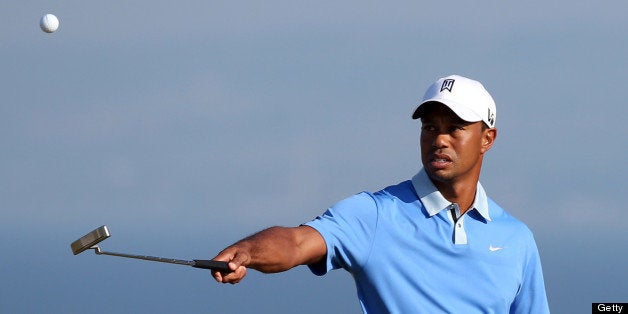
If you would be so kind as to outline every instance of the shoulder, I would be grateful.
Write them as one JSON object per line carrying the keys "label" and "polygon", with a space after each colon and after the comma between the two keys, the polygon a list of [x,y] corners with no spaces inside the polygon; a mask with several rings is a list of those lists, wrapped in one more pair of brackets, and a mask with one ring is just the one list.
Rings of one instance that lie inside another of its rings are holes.
{"label": "shoulder", "polygon": [[392,185],[375,192],[365,191],[361,192],[346,198],[333,205],[333,207],[344,207],[349,205],[352,206],[357,204],[360,205],[373,205],[377,206],[379,203],[391,200],[397,199],[409,202],[417,200],[418,198],[410,180],[406,180],[395,185]]}
{"label": "shoulder", "polygon": [[364,191],[343,199],[332,206],[328,210],[328,214],[345,215],[367,215],[371,213],[376,215],[379,209],[388,207],[391,205],[400,201],[404,203],[412,203],[418,199],[410,181],[408,180],[395,185],[392,185],[375,192]]}
{"label": "shoulder", "polygon": [[496,224],[501,227],[509,230],[518,234],[528,240],[534,241],[532,232],[526,224],[522,221],[515,217],[505,210],[497,203],[491,198],[487,198],[488,202],[490,216],[492,221],[491,223]]}
{"label": "shoulder", "polygon": [[389,186],[373,194],[373,198],[383,200],[397,199],[407,203],[411,203],[419,199],[416,193],[410,180],[407,180],[394,185]]}

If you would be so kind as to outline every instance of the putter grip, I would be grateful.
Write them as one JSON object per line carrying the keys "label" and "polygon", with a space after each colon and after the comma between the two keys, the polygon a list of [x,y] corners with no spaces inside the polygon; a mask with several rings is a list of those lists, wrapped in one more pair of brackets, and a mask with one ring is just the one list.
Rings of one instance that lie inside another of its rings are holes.
{"label": "putter grip", "polygon": [[227,262],[218,261],[212,260],[194,260],[194,265],[192,265],[193,267],[198,268],[209,269],[224,272],[231,272]]}

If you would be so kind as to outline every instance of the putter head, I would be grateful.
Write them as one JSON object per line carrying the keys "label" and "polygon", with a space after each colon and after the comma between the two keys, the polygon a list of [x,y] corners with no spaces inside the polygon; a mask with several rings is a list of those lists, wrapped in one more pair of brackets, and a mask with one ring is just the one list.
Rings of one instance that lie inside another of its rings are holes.
{"label": "putter head", "polygon": [[104,225],[87,234],[79,239],[75,241],[71,244],[71,248],[74,255],[76,255],[84,251],[93,247],[100,242],[104,240],[110,236],[109,232],[106,226]]}

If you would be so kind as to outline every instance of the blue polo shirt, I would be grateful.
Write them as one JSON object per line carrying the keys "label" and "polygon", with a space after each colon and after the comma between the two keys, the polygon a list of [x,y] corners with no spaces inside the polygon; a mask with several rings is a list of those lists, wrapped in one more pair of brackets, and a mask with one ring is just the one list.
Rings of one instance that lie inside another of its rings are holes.
{"label": "blue polo shirt", "polygon": [[358,296],[364,313],[549,313],[539,256],[531,231],[521,222],[507,213],[487,196],[479,182],[473,207],[459,217],[457,205],[447,201],[430,181],[425,171],[421,170],[414,178],[375,193],[363,192],[341,201],[330,208],[322,215],[307,223],[322,235],[327,245],[327,258],[320,263],[309,266],[313,273],[322,275],[333,269],[343,268],[352,274],[356,283]]}

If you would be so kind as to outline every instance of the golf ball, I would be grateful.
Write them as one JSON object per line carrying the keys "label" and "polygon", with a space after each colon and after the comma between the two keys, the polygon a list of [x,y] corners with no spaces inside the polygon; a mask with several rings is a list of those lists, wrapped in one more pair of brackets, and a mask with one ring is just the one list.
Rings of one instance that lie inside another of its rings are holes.
{"label": "golf ball", "polygon": [[59,21],[55,15],[51,14],[46,14],[40,18],[40,26],[43,31],[47,33],[52,33],[56,31],[58,29],[59,25]]}

